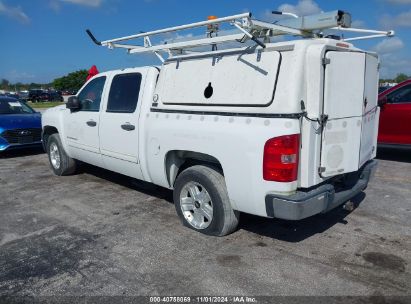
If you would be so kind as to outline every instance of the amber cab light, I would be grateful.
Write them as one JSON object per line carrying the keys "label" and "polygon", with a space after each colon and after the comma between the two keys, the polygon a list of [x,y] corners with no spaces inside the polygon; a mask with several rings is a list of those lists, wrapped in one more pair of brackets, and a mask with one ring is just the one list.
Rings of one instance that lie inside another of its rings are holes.
{"label": "amber cab light", "polygon": [[300,138],[299,134],[295,134],[291,135],[288,135],[277,137],[270,139],[265,143],[263,161],[263,177],[265,181],[288,182],[292,182],[297,180],[298,173],[299,151],[299,146]]}

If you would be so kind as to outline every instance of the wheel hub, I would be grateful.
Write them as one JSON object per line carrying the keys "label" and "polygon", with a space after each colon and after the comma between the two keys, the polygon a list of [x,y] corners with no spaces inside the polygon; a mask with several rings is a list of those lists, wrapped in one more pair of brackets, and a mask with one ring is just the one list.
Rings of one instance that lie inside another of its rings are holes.
{"label": "wheel hub", "polygon": [[206,189],[200,184],[196,182],[188,182],[182,189],[180,196],[180,204],[183,215],[187,222],[192,226],[197,229],[205,229],[211,224],[213,217],[213,204],[210,196]]}
{"label": "wheel hub", "polygon": [[55,169],[59,169],[60,167],[60,156],[58,148],[56,144],[56,143],[52,142],[50,146],[50,161],[52,165]]}

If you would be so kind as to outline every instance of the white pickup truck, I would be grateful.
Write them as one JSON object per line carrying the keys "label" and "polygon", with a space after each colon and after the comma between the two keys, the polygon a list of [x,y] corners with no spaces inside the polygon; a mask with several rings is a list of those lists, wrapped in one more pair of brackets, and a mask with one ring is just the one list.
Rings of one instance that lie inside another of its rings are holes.
{"label": "white pickup truck", "polygon": [[[327,38],[305,39],[275,43],[259,42],[257,47],[244,47],[218,50],[215,46],[220,37],[211,38],[213,50],[194,52],[179,52],[165,60],[161,67],[132,68],[102,73],[89,80],[67,104],[46,111],[42,117],[43,139],[55,175],[67,175],[75,172],[77,162],[81,161],[174,190],[175,208],[184,225],[205,234],[220,236],[228,234],[236,229],[241,211],[264,217],[298,220],[328,211],[346,202],[365,189],[376,167],[375,157],[379,110],[377,104],[378,58],[376,54],[363,51],[344,41]],[[118,40],[96,43],[117,47]]]}

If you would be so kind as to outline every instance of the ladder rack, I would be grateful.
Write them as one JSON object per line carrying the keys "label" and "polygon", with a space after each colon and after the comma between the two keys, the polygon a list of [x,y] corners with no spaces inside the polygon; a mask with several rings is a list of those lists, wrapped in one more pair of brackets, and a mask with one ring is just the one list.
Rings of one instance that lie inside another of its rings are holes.
{"label": "ladder rack", "polygon": [[[167,52],[170,58],[175,53],[181,54],[193,48],[210,45],[213,46],[213,50],[217,49],[216,45],[229,42],[242,43],[247,41],[251,41],[262,48],[266,47],[265,43],[270,42],[270,38],[275,36],[288,35],[298,36],[306,38],[318,38],[329,37],[324,34],[324,31],[340,31],[354,33],[363,33],[365,36],[360,36],[348,38],[340,38],[341,41],[349,41],[394,36],[394,31],[381,31],[351,28],[351,14],[339,10],[314,15],[299,17],[296,15],[289,13],[275,11],[271,12],[276,15],[281,15],[290,16],[291,18],[285,19],[272,23],[253,19],[251,13],[244,13],[236,15],[219,18],[173,27],[121,37],[103,41],[98,41],[91,32],[90,29],[86,31],[95,44],[102,46],[108,47],[109,49],[120,48],[126,49],[130,54],[137,54],[141,53],[152,52],[163,62],[166,61],[160,52]],[[207,26],[207,36],[203,38],[193,38],[186,41],[180,41],[162,42],[158,44],[152,44],[151,38],[157,35],[164,34],[174,33],[185,30],[204,27]],[[233,27],[237,33],[233,34],[226,34],[222,31],[218,33],[218,28],[223,24],[228,24]],[[137,39],[143,39],[143,43],[139,45],[125,44],[124,42]]]}

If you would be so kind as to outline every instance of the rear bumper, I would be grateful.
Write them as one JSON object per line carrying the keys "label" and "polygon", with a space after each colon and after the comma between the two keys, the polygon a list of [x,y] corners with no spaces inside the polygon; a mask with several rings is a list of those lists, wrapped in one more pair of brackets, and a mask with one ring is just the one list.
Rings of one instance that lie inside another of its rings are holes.
{"label": "rear bumper", "polygon": [[333,184],[324,184],[305,192],[303,191],[298,191],[294,194],[290,196],[283,196],[271,194],[266,196],[265,200],[267,215],[268,217],[279,218],[289,220],[299,220],[321,213],[325,213],[346,202],[361,192],[367,187],[368,183],[375,173],[377,166],[377,160],[371,160],[364,165],[360,170],[357,178],[347,187],[337,190]]}

